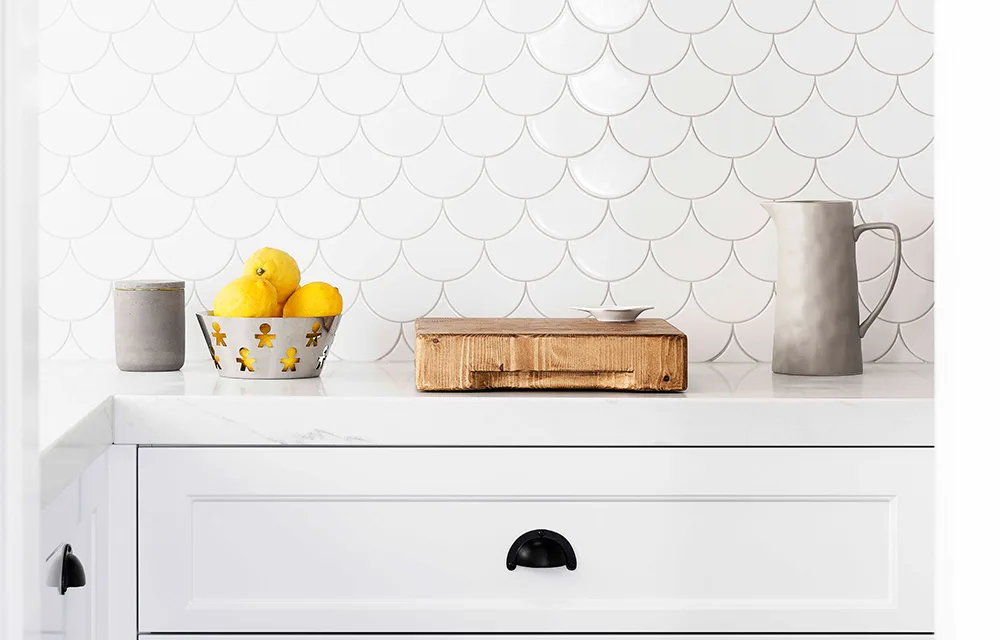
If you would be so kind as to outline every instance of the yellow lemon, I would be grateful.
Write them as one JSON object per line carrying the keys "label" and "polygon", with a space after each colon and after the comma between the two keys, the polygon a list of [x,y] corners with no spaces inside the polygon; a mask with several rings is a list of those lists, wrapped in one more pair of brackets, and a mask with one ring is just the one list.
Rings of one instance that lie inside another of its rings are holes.
{"label": "yellow lemon", "polygon": [[302,286],[293,293],[284,304],[283,317],[307,317],[330,316],[338,315],[342,312],[343,304],[342,296],[337,288],[323,282],[314,282]]}
{"label": "yellow lemon", "polygon": [[213,307],[214,315],[222,317],[275,317],[278,308],[277,293],[274,286],[266,279],[253,275],[246,275],[238,278],[226,285],[219,291],[214,300]]}
{"label": "yellow lemon", "polygon": [[293,292],[298,288],[300,280],[300,270],[294,258],[286,252],[268,247],[264,247],[251,255],[244,265],[244,275],[253,275],[261,277],[269,281],[276,290],[279,303],[284,303]]}

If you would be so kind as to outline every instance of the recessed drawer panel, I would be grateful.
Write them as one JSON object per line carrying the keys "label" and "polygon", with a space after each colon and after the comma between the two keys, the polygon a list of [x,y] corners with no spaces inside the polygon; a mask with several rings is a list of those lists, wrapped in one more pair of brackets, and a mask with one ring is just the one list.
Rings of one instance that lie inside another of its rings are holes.
{"label": "recessed drawer panel", "polygon": [[932,630],[932,452],[925,449],[664,449],[158,448],[140,450],[139,563],[140,630],[148,632],[497,632],[926,632]]}

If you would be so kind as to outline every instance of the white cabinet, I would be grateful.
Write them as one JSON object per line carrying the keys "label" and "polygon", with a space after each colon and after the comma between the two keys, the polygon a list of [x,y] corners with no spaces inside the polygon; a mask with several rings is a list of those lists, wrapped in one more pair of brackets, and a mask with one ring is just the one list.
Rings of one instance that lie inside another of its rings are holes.
{"label": "white cabinet", "polygon": [[[136,629],[136,514],[136,451],[134,447],[111,447],[97,458],[82,474],[43,508],[41,522],[41,547],[45,554],[41,602],[42,632],[50,640],[125,640],[135,637]],[[86,576],[86,584],[60,595],[58,586],[63,546],[71,545],[73,553],[81,560]]]}
{"label": "white cabinet", "polygon": [[[103,472],[103,459],[95,464],[43,509],[41,516],[41,547],[45,555],[42,572],[41,611],[42,633],[53,640],[97,640],[98,620],[96,614],[100,578],[96,569],[96,547],[99,543],[98,533],[107,517],[98,507],[100,503],[93,498],[103,495],[106,482]],[[74,553],[84,565],[89,583],[88,588],[69,589],[64,595],[58,591],[63,547],[67,544],[71,545]]]}
{"label": "white cabinet", "polygon": [[[932,631],[932,449],[851,448],[260,448],[146,448],[139,451],[139,631],[164,633],[497,632],[899,633]],[[508,550],[519,535],[542,528],[564,535],[576,554],[578,569],[507,567]]]}

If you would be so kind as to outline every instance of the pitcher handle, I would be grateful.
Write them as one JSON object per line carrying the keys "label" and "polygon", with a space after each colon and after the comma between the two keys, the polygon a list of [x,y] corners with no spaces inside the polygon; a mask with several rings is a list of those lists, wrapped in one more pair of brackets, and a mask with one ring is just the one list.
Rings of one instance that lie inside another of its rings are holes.
{"label": "pitcher handle", "polygon": [[860,224],[854,227],[854,238],[856,243],[862,233],[869,230],[882,229],[888,230],[894,235],[894,258],[888,287],[867,318],[860,324],[859,331],[862,339],[886,304],[896,284],[901,263],[901,248],[902,242],[900,230],[896,224],[885,222]]}

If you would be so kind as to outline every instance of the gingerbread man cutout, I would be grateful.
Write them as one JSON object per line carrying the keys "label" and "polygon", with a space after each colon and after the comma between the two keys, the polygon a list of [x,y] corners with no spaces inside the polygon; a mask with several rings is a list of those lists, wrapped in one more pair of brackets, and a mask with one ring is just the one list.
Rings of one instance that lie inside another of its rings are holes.
{"label": "gingerbread man cutout", "polygon": [[321,326],[319,322],[314,322],[312,326],[312,332],[306,334],[307,342],[305,346],[308,347],[314,347],[318,346],[318,339],[320,336],[319,330]]}
{"label": "gingerbread man cutout", "polygon": [[320,370],[323,366],[327,358],[330,346],[328,344],[323,350],[320,356],[318,357],[317,362],[316,370]]}
{"label": "gingerbread man cutout", "polygon": [[255,334],[255,337],[258,341],[258,348],[273,348],[273,339],[275,339],[276,335],[270,333],[272,327],[267,323],[262,323],[259,328],[262,333]]}
{"label": "gingerbread man cutout", "polygon": [[213,333],[211,335],[215,338],[216,342],[215,346],[227,346],[226,340],[227,334],[221,332],[221,328],[218,322],[212,322]]}
{"label": "gingerbread man cutout", "polygon": [[240,357],[236,357],[236,362],[241,364],[240,371],[245,371],[254,372],[253,366],[257,359],[249,357],[249,351],[246,347],[242,347],[239,351]]}
{"label": "gingerbread man cutout", "polygon": [[209,344],[209,349],[215,365],[216,369],[220,370],[222,369],[219,356],[216,353],[213,347]]}
{"label": "gingerbread man cutout", "polygon": [[296,372],[296,363],[300,362],[300,358],[296,357],[297,351],[293,346],[286,351],[287,357],[279,359],[283,365],[282,372]]}

